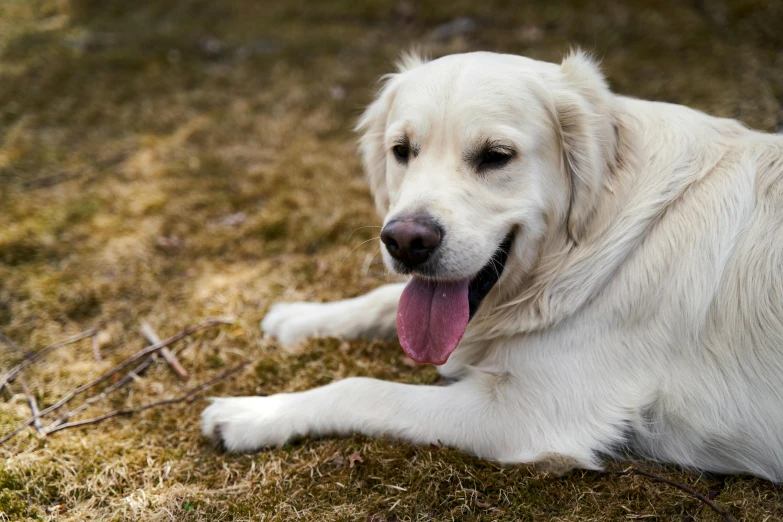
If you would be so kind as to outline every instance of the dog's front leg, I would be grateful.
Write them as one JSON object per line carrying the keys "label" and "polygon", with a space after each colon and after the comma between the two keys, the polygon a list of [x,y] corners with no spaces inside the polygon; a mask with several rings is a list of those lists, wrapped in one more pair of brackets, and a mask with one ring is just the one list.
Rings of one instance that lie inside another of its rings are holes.
{"label": "dog's front leg", "polygon": [[217,398],[202,414],[203,434],[231,452],[251,452],[265,447],[281,445],[295,437],[361,434],[374,437],[386,436],[423,444],[436,443],[457,447],[479,456],[503,460],[513,454],[514,441],[520,429],[496,401],[490,389],[478,380],[467,379],[448,386],[425,386],[396,383],[367,378],[350,378],[304,392],[280,394],[267,397]]}
{"label": "dog's front leg", "polygon": [[294,303],[279,303],[273,306],[261,324],[262,330],[277,339],[284,348],[292,349],[308,338],[315,337],[334,337],[346,339],[393,339],[396,335],[396,317],[397,305],[405,284],[389,284],[356,298],[327,303],[298,302]]}

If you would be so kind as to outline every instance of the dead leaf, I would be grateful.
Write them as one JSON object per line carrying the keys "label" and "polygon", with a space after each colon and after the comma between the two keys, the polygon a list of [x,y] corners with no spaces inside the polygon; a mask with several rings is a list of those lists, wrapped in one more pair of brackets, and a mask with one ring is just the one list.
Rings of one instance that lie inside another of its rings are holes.
{"label": "dead leaf", "polygon": [[360,453],[358,451],[353,453],[348,457],[349,465],[350,469],[354,468],[356,463],[362,463],[364,462],[362,457]]}
{"label": "dead leaf", "polygon": [[341,467],[345,465],[346,459],[342,456],[338,454],[337,454],[331,459],[330,463],[335,466],[337,467]]}

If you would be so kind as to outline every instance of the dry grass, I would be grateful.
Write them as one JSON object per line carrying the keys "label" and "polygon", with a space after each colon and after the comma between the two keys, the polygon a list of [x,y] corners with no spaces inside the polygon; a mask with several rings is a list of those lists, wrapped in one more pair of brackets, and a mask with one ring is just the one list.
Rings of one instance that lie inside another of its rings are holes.
{"label": "dry grass", "polygon": [[[0,10],[0,329],[27,349],[36,349],[86,328],[101,326],[103,363],[94,362],[89,340],[60,349],[25,374],[42,408],[144,346],[139,324],[149,322],[163,338],[210,316],[235,316],[236,324],[200,333],[177,345],[178,356],[193,375],[184,385],[160,362],[134,384],[84,415],[179,395],[183,387],[208,380],[245,357],[258,362],[212,391],[217,394],[252,394],[305,389],[354,374],[411,382],[434,382],[432,368],[406,366],[396,344],[315,340],[302,355],[289,355],[261,337],[257,324],[274,300],[333,299],[360,294],[384,282],[375,241],[353,248],[374,236],[377,219],[362,179],[351,129],[379,74],[387,72],[399,51],[417,43],[434,55],[476,49],[508,51],[554,60],[573,43],[597,50],[617,91],[641,97],[684,103],[772,131],[783,118],[783,9],[779,2],[591,2],[453,2],[448,5],[379,2],[232,1],[4,0]],[[312,441],[247,457],[217,454],[199,435],[198,419],[203,399],[38,439],[32,428],[0,449],[0,519],[79,520],[659,520],[718,520],[683,492],[641,478],[575,472],[564,478],[548,477],[522,466],[501,467],[452,450],[361,438]],[[783,520],[782,491],[766,482],[746,477],[715,478],[649,465],[655,472],[717,495],[717,501],[740,520]],[[16,383],[0,397],[0,436],[29,415],[28,403]],[[473,17],[480,27],[474,32],[440,40],[430,38],[432,28],[461,14]],[[0,368],[10,368],[18,356],[0,348]],[[350,467],[352,453],[359,452],[364,461]]]}

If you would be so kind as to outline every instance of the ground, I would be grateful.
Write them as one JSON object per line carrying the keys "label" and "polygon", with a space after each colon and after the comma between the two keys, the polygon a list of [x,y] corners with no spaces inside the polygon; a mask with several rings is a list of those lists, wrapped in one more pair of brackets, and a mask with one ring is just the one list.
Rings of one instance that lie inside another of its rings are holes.
{"label": "ground", "polygon": [[[415,383],[435,382],[433,368],[409,364],[396,343],[314,340],[298,355],[288,354],[262,335],[257,324],[275,300],[330,300],[358,295],[383,283],[387,277],[378,257],[377,219],[361,173],[352,125],[399,53],[416,45],[432,56],[477,49],[519,53],[555,61],[574,44],[591,49],[602,60],[613,89],[629,95],[686,104],[769,131],[779,130],[783,116],[783,3],[770,1],[512,2],[489,0],[433,3],[358,1],[142,0],[3,0],[0,4],[0,331],[31,351],[88,328],[97,326],[103,362],[94,360],[89,339],[57,350],[24,372],[26,383],[43,408],[145,346],[138,327],[146,320],[163,338],[209,317],[232,316],[236,322],[190,336],[173,347],[192,377],[184,384],[160,361],[133,383],[96,404],[79,418],[175,396],[244,360],[252,361],[245,369],[213,387],[208,394],[233,395],[302,390],[348,376],[363,375]],[[249,456],[222,455],[199,436],[199,414],[208,402],[202,398],[39,438],[31,427],[0,447],[0,520],[413,520],[720,520],[691,495],[643,477],[579,471],[559,478],[522,466],[499,466],[450,449],[363,438],[310,440]],[[711,495],[739,521],[783,520],[783,489],[752,477],[711,477],[647,463],[635,465]],[[0,437],[30,415],[18,381],[0,393]],[[21,358],[4,345],[0,348],[0,374]],[[610,469],[624,469],[629,462],[606,462]]]}

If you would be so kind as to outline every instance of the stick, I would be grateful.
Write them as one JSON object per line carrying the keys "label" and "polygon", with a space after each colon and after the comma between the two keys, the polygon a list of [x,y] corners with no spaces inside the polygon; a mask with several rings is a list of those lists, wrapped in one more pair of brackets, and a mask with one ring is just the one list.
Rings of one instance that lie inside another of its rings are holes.
{"label": "stick", "polygon": [[[68,393],[54,404],[46,408],[40,412],[39,416],[44,416],[49,413],[60,408],[74,397],[91,388],[105,381],[113,375],[131,364],[144,357],[158,352],[162,347],[167,346],[193,333],[206,328],[221,324],[230,324],[233,322],[228,319],[212,319],[189,328],[161,342],[147,347],[128,358],[116,366],[100,377]],[[5,443],[34,422],[34,418],[32,417],[22,423],[19,427],[0,439],[0,445]]]}
{"label": "stick", "polygon": [[103,361],[100,351],[100,346],[97,333],[91,337],[92,345],[92,350],[95,361],[99,362]]}
{"label": "stick", "polygon": [[[18,380],[27,399],[30,406],[33,417],[33,423],[40,436],[42,432],[42,426],[38,415],[40,415],[36,399],[30,392],[26,381],[23,376],[20,376]],[[12,349],[18,353],[23,354],[23,350],[11,339],[0,331],[0,339]]]}
{"label": "stick", "polygon": [[43,433],[43,428],[40,419],[40,412],[35,397],[30,393],[24,376],[20,376],[18,380],[27,399],[33,416],[33,424],[39,435]]}
{"label": "stick", "polygon": [[[45,430],[48,433],[54,428],[62,424],[68,419],[83,411],[96,402],[104,398],[114,391],[124,386],[139,376],[155,361],[157,354],[153,353],[146,358],[141,363],[119,380],[97,394],[90,397],[77,407],[63,414],[46,427]],[[157,340],[152,342],[161,342]]]}
{"label": "stick", "polygon": [[151,345],[136,353],[119,364],[100,377],[70,392],[54,404],[43,410],[40,415],[44,415],[59,408],[68,402],[74,397],[95,386],[105,381],[113,375],[138,360],[150,354],[157,353],[160,349],[196,332],[220,324],[231,324],[227,320],[221,319],[211,319],[200,324],[186,329],[162,342]]}
{"label": "stick", "polygon": [[[703,510],[704,510],[705,504],[699,504],[697,509],[683,517],[682,522],[696,522],[696,517],[700,515]],[[725,489],[725,477],[722,477],[719,485],[717,490],[711,490],[707,496],[708,499],[713,500]]]}
{"label": "stick", "polygon": [[192,400],[192,397],[212,385],[245,367],[250,361],[244,361],[244,362],[222,373],[216,377],[189,390],[183,395],[179,397],[167,399],[132,408],[120,409],[92,418],[65,424],[52,428],[46,431],[46,435],[59,431],[98,423],[111,418],[122,415],[131,415],[149,409],[161,406],[174,404]]}
{"label": "stick", "polygon": [[[183,380],[187,380],[189,376],[187,371],[181,364],[173,352],[165,346],[160,351],[160,353],[175,373]],[[156,344],[161,342],[159,337],[149,324],[145,323],[142,323],[141,328],[141,332],[150,344]]]}
{"label": "stick", "polygon": [[670,480],[641,469],[636,468],[632,468],[623,472],[611,471],[607,472],[608,474],[621,475],[638,475],[643,476],[655,482],[663,483],[672,486],[685,492],[697,499],[721,516],[724,522],[737,522],[729,513],[706,496],[682,483]]}
{"label": "stick", "polygon": [[143,373],[155,360],[155,353],[145,359],[136,367],[115,383],[103,390],[99,393],[88,398],[80,405],[72,410],[65,413],[53,421],[45,430],[48,433],[51,429],[60,425],[65,421],[83,411],[96,402],[104,398],[117,389],[122,387]]}
{"label": "stick", "polygon": [[[89,406],[102,399],[114,391],[122,387],[142,374],[154,361],[157,354],[153,353],[143,360],[139,365],[129,372],[120,380],[103,390],[98,394],[92,396],[87,399],[79,406],[57,418],[44,429],[48,433],[52,429],[62,424],[68,419],[87,409]],[[155,340],[148,338],[148,340],[154,344],[160,341],[155,332],[151,330]]]}
{"label": "stick", "polygon": [[24,354],[24,351],[11,339],[2,332],[0,332],[0,341],[4,342],[8,346],[14,351],[21,354]]}
{"label": "stick", "polygon": [[50,187],[65,181],[75,178],[80,173],[67,171],[52,175],[40,177],[23,183],[22,186],[24,191],[40,188]]}
{"label": "stick", "polygon": [[[98,329],[89,329],[66,339],[54,343],[34,353],[28,353],[23,361],[18,364],[0,378],[0,389],[8,383],[13,381],[22,370],[51,351],[63,346],[73,343],[95,334]],[[3,335],[3,340],[7,342],[8,338]]]}

